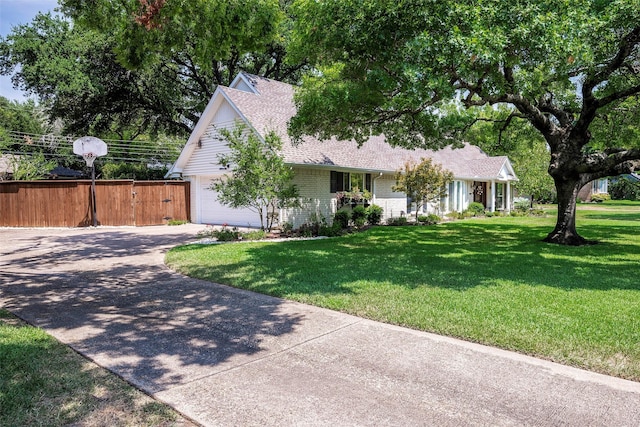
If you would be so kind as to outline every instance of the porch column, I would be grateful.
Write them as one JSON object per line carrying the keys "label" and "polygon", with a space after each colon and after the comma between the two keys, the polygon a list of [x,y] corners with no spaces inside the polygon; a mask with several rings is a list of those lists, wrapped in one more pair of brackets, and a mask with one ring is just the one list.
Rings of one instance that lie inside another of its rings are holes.
{"label": "porch column", "polygon": [[496,189],[495,180],[492,180],[491,183],[491,206],[490,210],[491,212],[495,212],[496,196]]}
{"label": "porch column", "polygon": [[506,211],[509,212],[511,211],[511,192],[510,181],[506,181],[506,196],[505,194],[506,200]]}

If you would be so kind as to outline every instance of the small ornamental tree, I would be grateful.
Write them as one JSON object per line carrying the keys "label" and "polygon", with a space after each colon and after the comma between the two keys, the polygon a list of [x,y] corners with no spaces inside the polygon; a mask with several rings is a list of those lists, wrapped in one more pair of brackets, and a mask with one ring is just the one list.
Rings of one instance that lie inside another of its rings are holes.
{"label": "small ornamental tree", "polygon": [[416,203],[416,221],[418,217],[419,206],[429,203],[435,203],[439,202],[441,198],[446,196],[446,185],[453,179],[453,175],[449,170],[444,170],[440,164],[434,164],[430,158],[422,158],[420,164],[410,161],[406,162],[403,168],[397,171],[395,175],[396,184],[393,188],[393,191],[402,191]]}
{"label": "small ornamental tree", "polygon": [[244,126],[240,125],[231,130],[221,129],[219,132],[231,151],[227,154],[217,156],[220,165],[229,165],[232,173],[217,180],[212,184],[211,189],[218,192],[218,200],[223,204],[233,208],[247,208],[257,213],[260,217],[261,229],[270,231],[277,218],[279,208],[299,207],[299,195],[296,186],[292,183],[293,173],[292,169],[284,163],[283,159],[279,153],[282,147],[281,140],[274,132],[270,132],[263,138],[250,131]]}

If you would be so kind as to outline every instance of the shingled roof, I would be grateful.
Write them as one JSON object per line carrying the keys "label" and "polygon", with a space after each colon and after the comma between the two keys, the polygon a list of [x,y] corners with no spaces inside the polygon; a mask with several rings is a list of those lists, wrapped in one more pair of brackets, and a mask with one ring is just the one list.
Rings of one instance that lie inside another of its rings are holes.
{"label": "shingled roof", "polygon": [[355,141],[339,141],[335,139],[320,141],[312,137],[305,137],[301,143],[293,145],[287,133],[287,123],[297,113],[293,99],[294,87],[271,79],[243,73],[241,77],[254,89],[255,93],[229,88],[221,88],[259,134],[264,135],[270,131],[275,131],[283,140],[283,153],[285,162],[296,165],[315,166],[329,166],[337,168],[390,172],[400,169],[406,161],[411,160],[418,162],[423,158],[430,158],[452,172],[457,178],[497,179],[508,160],[506,156],[490,157],[478,147],[466,143],[462,148],[454,149],[448,147],[437,151],[420,149],[411,150],[391,146],[385,142],[384,136],[373,136],[359,148]]}
{"label": "shingled roof", "polygon": [[[353,141],[341,141],[334,139],[321,141],[313,137],[307,136],[299,143],[294,145],[287,133],[287,124],[297,111],[294,102],[294,87],[288,84],[242,72],[234,81],[235,88],[219,86],[218,90],[229,100],[248,123],[262,136],[273,130],[282,138],[284,159],[287,164],[314,167],[327,167],[350,170],[362,170],[374,172],[393,172],[401,168],[409,159],[419,163],[422,158],[429,158],[453,173],[456,178],[477,179],[517,179],[512,175],[505,177],[503,171],[513,172],[505,156],[490,157],[478,147],[466,144],[461,148],[453,149],[448,147],[437,151],[418,149],[411,150],[391,146],[385,142],[384,136],[373,136],[360,147]],[[245,84],[251,87],[251,91],[243,90]]]}

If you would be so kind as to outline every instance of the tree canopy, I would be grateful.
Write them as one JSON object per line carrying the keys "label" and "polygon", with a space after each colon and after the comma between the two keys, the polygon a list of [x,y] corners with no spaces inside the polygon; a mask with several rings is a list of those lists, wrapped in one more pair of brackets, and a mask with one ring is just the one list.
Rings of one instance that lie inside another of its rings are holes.
{"label": "tree canopy", "polygon": [[133,139],[141,133],[150,132],[184,133],[190,130],[180,112],[182,108],[180,94],[174,83],[162,75],[162,64],[142,70],[132,71],[120,66],[113,51],[115,42],[113,37],[73,25],[65,19],[47,14],[38,14],[30,24],[19,26],[5,39],[0,41],[0,73],[5,74],[14,73],[12,79],[17,86],[29,93],[36,95],[52,120],[62,119],[65,125],[64,132],[75,134],[89,133],[124,139]]}
{"label": "tree canopy", "polygon": [[510,112],[501,120],[504,126],[523,120],[536,129],[549,146],[550,160],[548,170],[556,185],[559,207],[556,227],[544,240],[562,244],[582,244],[587,242],[575,230],[575,204],[578,190],[593,179],[630,172],[639,166],[640,150],[636,121],[640,112],[640,0],[609,1],[603,0],[469,0],[449,1],[329,0],[325,1],[298,0],[294,3],[295,27],[294,39],[296,56],[307,58],[319,71],[305,80],[303,89],[297,97],[298,115],[291,121],[290,130],[294,136],[310,134],[323,138],[332,136],[363,141],[370,135],[384,133],[392,144],[436,148],[462,141],[466,132],[486,117],[486,106],[505,106]]}
{"label": "tree canopy", "polygon": [[192,101],[197,104],[192,111],[188,102],[184,106],[196,117],[204,108],[218,85],[228,85],[241,70],[287,82],[297,82],[305,65],[304,61],[293,63],[286,60],[291,22],[287,12],[290,1],[268,0],[215,0],[184,2],[172,0],[127,0],[116,2],[109,0],[60,0],[62,11],[78,25],[112,35],[115,42],[114,50],[120,63],[130,69],[145,69],[162,65],[162,70],[183,95],[183,101]]}
{"label": "tree canopy", "polygon": [[305,66],[305,62],[291,63],[286,59],[291,22],[287,13],[288,3],[275,0],[243,1],[207,1],[185,2],[157,0],[128,0],[116,2],[108,0],[60,0],[60,15],[40,14],[29,24],[18,26],[5,38],[0,40],[0,73],[13,76],[14,85],[37,96],[52,118],[64,118],[67,133],[90,133],[106,138],[133,139],[142,133],[180,135],[189,132],[219,84],[228,85],[240,70],[284,81],[296,82]]}

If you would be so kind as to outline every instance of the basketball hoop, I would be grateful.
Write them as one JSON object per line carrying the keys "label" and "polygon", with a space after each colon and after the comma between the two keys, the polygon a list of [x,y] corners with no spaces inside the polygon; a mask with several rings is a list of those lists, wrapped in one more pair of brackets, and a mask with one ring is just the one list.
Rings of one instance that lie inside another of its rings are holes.
{"label": "basketball hoop", "polygon": [[91,202],[93,214],[92,216],[94,228],[98,223],[96,209],[95,173],[94,162],[97,157],[106,155],[108,151],[106,143],[100,139],[89,136],[85,136],[74,141],[73,146],[73,150],[75,154],[82,156],[86,163],[87,167],[91,167]]}
{"label": "basketball hoop", "polygon": [[94,153],[90,152],[91,153],[86,153],[82,154],[82,156],[84,159],[88,167],[92,167],[94,163],[94,162],[97,157]]}
{"label": "basketball hoop", "polygon": [[105,156],[108,151],[106,143],[100,139],[89,136],[85,136],[74,141],[73,148],[74,153],[81,156],[85,159],[87,166],[91,167],[96,157]]}

